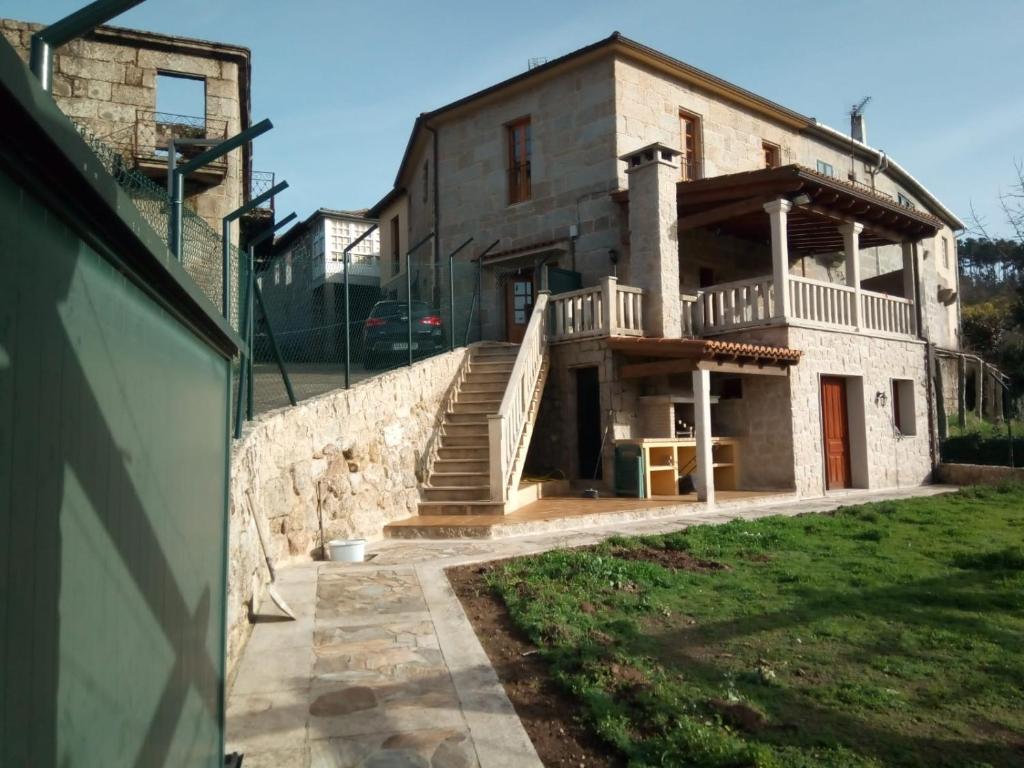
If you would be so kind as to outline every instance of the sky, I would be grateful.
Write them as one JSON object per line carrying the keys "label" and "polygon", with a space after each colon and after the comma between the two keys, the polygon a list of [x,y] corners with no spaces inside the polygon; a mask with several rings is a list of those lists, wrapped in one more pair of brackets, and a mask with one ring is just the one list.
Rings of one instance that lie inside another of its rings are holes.
{"label": "sky", "polygon": [[[652,2],[523,0],[516,3],[432,1],[376,3],[321,0],[150,0],[111,21],[115,25],[243,45],[252,50],[252,120],[270,117],[275,129],[255,141],[254,169],[272,171],[291,185],[276,203],[279,214],[294,210],[303,218],[318,207],[349,209],[369,207],[390,190],[415,116],[522,72],[532,57],[554,58],[618,32],[848,133],[850,105],[871,95],[866,112],[869,143],[887,152],[966,222],[975,209],[993,236],[1008,233],[997,199],[1015,180],[1014,161],[1024,159],[1024,69],[1019,56],[1020,29],[1024,29],[1024,3],[1019,0],[866,0],[859,2],[780,0],[773,2],[658,0]],[[84,5],[86,0],[1,0],[0,16],[50,23]]]}

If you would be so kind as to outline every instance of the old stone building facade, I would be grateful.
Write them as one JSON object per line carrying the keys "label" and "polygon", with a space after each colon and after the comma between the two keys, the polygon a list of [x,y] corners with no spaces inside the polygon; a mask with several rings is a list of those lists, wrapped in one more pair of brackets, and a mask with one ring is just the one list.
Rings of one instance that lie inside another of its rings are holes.
{"label": "old stone building facade", "polygon": [[[123,154],[127,160],[161,185],[166,185],[167,139],[221,139],[236,134],[250,123],[250,51],[244,47],[106,26],[55,50],[52,94],[63,112],[101,141]],[[249,144],[186,181],[186,203],[218,233],[221,228],[221,218],[247,200],[252,169],[252,149]],[[188,115],[158,112],[161,84],[174,85],[174,79],[192,82],[203,95]],[[43,25],[3,18],[0,30],[27,64],[31,37]]]}
{"label": "old stone building facade", "polygon": [[[471,236],[479,266],[478,292],[482,338],[517,343],[530,340],[532,308],[545,290],[550,293],[544,331],[549,372],[529,449],[529,463],[541,470],[559,470],[582,483],[596,475],[612,486],[619,445],[675,435],[651,433],[650,423],[677,418],[697,444],[697,490],[711,499],[716,477],[729,487],[788,490],[811,496],[839,487],[886,488],[927,482],[936,459],[936,354],[960,348],[955,232],[964,225],[893,158],[867,144],[862,122],[857,139],[617,34],[417,118],[392,190],[370,213],[381,218],[382,283],[401,275],[408,247],[435,232],[431,247],[438,260]],[[745,457],[743,463],[714,459],[724,444]]]}

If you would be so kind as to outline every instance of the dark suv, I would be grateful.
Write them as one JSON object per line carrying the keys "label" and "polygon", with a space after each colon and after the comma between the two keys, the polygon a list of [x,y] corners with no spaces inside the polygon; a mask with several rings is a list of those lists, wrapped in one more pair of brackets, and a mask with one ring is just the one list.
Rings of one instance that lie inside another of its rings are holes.
{"label": "dark suv", "polygon": [[[384,367],[388,359],[408,355],[408,337],[409,305],[403,300],[386,300],[375,303],[364,324],[363,333],[362,356],[363,367],[368,370],[375,367]],[[412,350],[415,357],[433,353],[444,347],[441,314],[422,301],[413,301],[411,305],[412,315]]]}

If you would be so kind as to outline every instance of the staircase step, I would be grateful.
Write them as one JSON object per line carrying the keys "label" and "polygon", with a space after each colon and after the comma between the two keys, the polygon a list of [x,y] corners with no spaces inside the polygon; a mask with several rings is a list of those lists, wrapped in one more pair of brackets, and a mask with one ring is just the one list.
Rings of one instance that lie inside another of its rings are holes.
{"label": "staircase step", "polygon": [[482,437],[486,440],[488,433],[488,425],[485,420],[478,423],[445,423],[443,428],[445,437]]}
{"label": "staircase step", "polygon": [[480,451],[487,451],[489,446],[489,438],[487,434],[467,435],[442,435],[439,447],[439,451],[450,449],[463,450],[471,450],[476,451],[478,455]]}
{"label": "staircase step", "polygon": [[424,501],[454,502],[465,501],[482,501],[490,499],[490,489],[488,484],[481,486],[459,486],[437,487],[422,487],[420,491]]}
{"label": "staircase step", "polygon": [[459,414],[495,414],[500,410],[501,398],[492,398],[484,400],[463,400],[461,394],[454,404],[452,413]]}
{"label": "staircase step", "polygon": [[485,372],[478,372],[470,371],[463,381],[463,387],[468,384],[470,385],[489,384],[499,384],[503,387],[506,385],[510,377],[510,371],[505,373]]}
{"label": "staircase step", "polygon": [[491,403],[499,404],[504,394],[504,388],[496,387],[490,391],[465,391],[461,387],[456,397],[456,405],[468,404]]}
{"label": "staircase step", "polygon": [[[453,412],[449,412],[444,416],[445,425],[464,425],[477,424],[486,426],[488,421],[486,411],[476,411],[459,409]],[[497,408],[493,412],[497,413]]]}
{"label": "staircase step", "polygon": [[470,457],[457,459],[453,458],[442,458],[439,450],[439,457],[434,463],[431,478],[439,475],[451,473],[473,473],[488,477],[489,463],[486,458],[481,458],[478,451],[469,450]]}
{"label": "staircase step", "polygon": [[504,515],[504,505],[499,502],[485,501],[455,502],[431,502],[426,501],[418,503],[418,515],[425,516],[452,515]]}
{"label": "staircase step", "polygon": [[507,380],[503,381],[468,381],[464,380],[459,388],[459,396],[466,394],[485,394],[502,396],[507,386]]}
{"label": "staircase step", "polygon": [[469,373],[480,372],[510,372],[514,367],[514,359],[510,357],[507,359],[500,359],[496,360],[484,359],[472,359],[469,366]]}
{"label": "staircase step", "polygon": [[486,470],[482,472],[457,472],[439,471],[436,464],[431,475],[429,488],[476,487],[488,487],[489,476]]}
{"label": "staircase step", "polygon": [[513,344],[496,344],[494,345],[482,345],[471,348],[470,353],[472,357],[483,356],[498,356],[509,355],[516,356],[521,346]]}
{"label": "staircase step", "polygon": [[[482,462],[486,464],[488,461],[488,449],[487,442],[485,439],[482,446],[475,444],[467,446],[461,447],[457,445],[446,444],[442,438],[442,442],[438,448],[438,461],[445,461],[460,462],[469,461],[473,462],[478,461]],[[475,440],[475,438],[461,438],[464,440]]]}

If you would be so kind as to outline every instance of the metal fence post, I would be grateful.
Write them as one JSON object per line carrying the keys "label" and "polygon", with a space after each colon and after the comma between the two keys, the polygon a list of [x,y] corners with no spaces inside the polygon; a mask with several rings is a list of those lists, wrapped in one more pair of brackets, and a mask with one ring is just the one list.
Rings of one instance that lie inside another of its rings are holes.
{"label": "metal fence post", "polygon": [[413,363],[413,351],[412,346],[413,342],[412,323],[412,290],[411,259],[412,251],[410,250],[407,254],[406,272],[407,294],[407,342],[408,364],[410,367]]}
{"label": "metal fence post", "polygon": [[255,297],[259,304],[266,328],[271,347],[283,379],[290,403],[293,407],[297,405],[297,401],[280,352],[274,336],[268,314],[266,310],[261,291],[258,286],[254,286]]}
{"label": "metal fence post", "polygon": [[352,250],[377,229],[379,225],[375,224],[365,231],[343,250],[343,269],[344,299],[345,307],[344,311],[345,327],[345,389],[350,388],[350,373],[351,361],[350,344],[351,340],[350,327],[350,304],[349,277],[350,255]]}
{"label": "metal fence post", "polygon": [[470,237],[449,254],[449,281],[450,319],[448,332],[450,337],[450,350],[454,350],[456,345],[455,340],[455,299],[454,276],[454,259],[456,255],[468,245],[473,242],[474,238]]}

